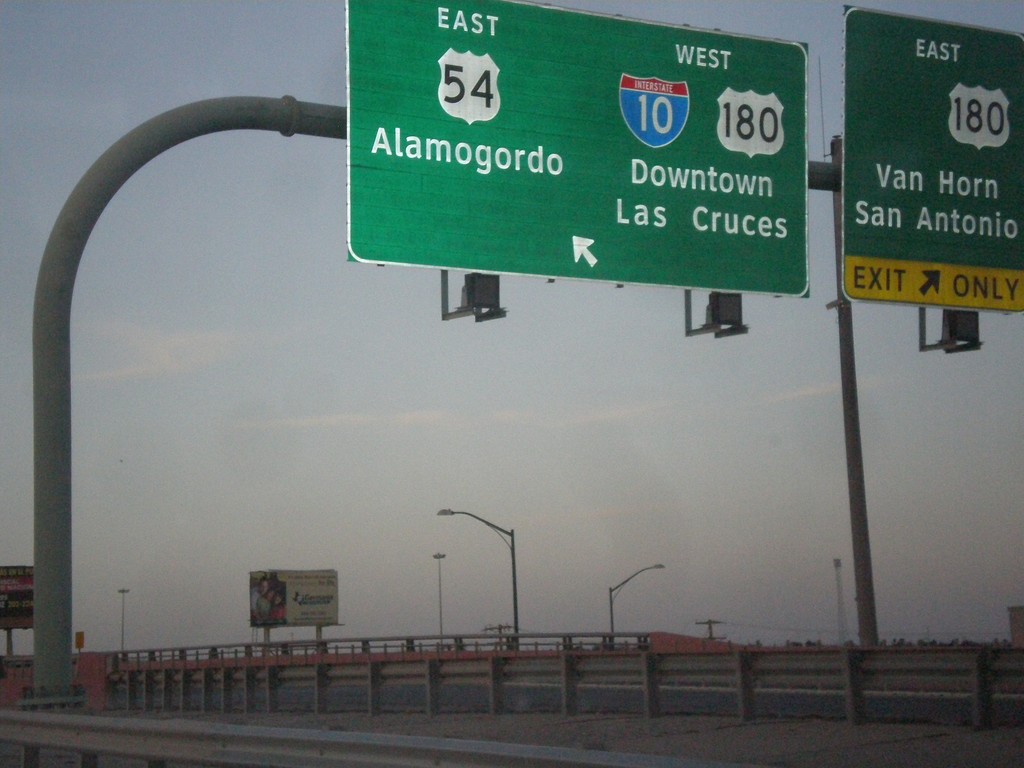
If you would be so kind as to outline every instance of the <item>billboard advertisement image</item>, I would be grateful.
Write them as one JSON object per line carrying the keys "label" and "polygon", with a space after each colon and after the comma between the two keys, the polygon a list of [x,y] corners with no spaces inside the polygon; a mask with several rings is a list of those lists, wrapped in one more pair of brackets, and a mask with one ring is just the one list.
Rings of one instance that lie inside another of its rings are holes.
{"label": "billboard advertisement image", "polygon": [[292,571],[288,570],[264,570],[249,572],[250,599],[250,627],[303,626],[330,626],[338,623],[337,570]]}
{"label": "billboard advertisement image", "polygon": [[0,566],[0,629],[23,628],[31,628],[33,624],[33,566]]}

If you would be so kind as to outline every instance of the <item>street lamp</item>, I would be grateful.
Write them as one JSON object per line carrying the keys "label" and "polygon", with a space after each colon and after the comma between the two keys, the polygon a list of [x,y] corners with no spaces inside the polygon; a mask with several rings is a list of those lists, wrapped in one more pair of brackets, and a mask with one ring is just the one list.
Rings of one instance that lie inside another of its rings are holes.
{"label": "street lamp", "polygon": [[500,535],[505,543],[509,548],[511,553],[512,573],[513,611],[513,633],[519,635],[519,617],[517,588],[516,565],[514,529],[506,530],[472,513],[447,509],[442,509],[436,513],[440,516],[465,515],[473,518],[486,525]]}
{"label": "street lamp", "polygon": [[447,556],[443,553],[437,552],[432,557],[437,561],[438,569],[438,592],[439,614],[439,633],[442,637],[444,635],[443,628],[443,612],[442,591],[441,568],[441,560]]}
{"label": "street lamp", "polygon": [[121,636],[120,649],[123,654],[125,647],[125,596],[130,590],[126,588],[121,588],[117,590],[121,597]]}
{"label": "street lamp", "polygon": [[665,566],[661,563],[643,568],[637,571],[621,582],[617,585],[609,588],[609,603],[610,625],[610,633],[614,634],[615,630],[614,619],[614,599],[620,589],[631,580],[643,572],[654,569],[663,569]]}

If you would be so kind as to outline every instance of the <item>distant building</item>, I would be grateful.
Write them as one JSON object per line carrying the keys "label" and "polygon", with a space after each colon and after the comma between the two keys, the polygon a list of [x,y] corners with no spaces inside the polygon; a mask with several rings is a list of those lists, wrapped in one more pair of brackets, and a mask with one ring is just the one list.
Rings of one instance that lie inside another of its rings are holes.
{"label": "distant building", "polygon": [[1008,608],[1010,624],[1011,643],[1014,648],[1024,648],[1024,605],[1020,606],[1012,606]]}

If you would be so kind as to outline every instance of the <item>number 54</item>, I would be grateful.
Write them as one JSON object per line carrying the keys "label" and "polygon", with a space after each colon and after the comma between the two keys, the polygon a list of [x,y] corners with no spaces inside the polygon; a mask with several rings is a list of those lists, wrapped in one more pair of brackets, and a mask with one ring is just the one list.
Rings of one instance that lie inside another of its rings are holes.
{"label": "number 54", "polygon": [[500,97],[497,80],[500,71],[489,54],[478,56],[469,52],[462,53],[449,49],[438,61],[440,67],[441,77],[438,87],[438,99],[441,106],[449,115],[465,120],[469,123],[492,120],[500,109]]}

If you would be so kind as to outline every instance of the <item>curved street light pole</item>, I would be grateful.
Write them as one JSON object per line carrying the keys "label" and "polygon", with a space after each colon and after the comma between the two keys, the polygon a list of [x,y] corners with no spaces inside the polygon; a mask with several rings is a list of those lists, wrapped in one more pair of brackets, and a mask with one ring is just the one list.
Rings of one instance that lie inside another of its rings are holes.
{"label": "curved street light pole", "polygon": [[515,542],[514,529],[506,530],[473,513],[448,509],[443,509],[436,512],[440,516],[465,515],[477,520],[498,533],[509,548],[511,553],[513,605],[513,633],[519,635],[519,619],[517,585]]}
{"label": "curved street light pole", "polygon": [[614,634],[615,630],[614,619],[614,611],[613,602],[617,592],[631,580],[643,572],[654,569],[662,569],[666,566],[660,563],[640,569],[621,582],[617,585],[609,588],[609,603],[610,625],[610,633]]}

